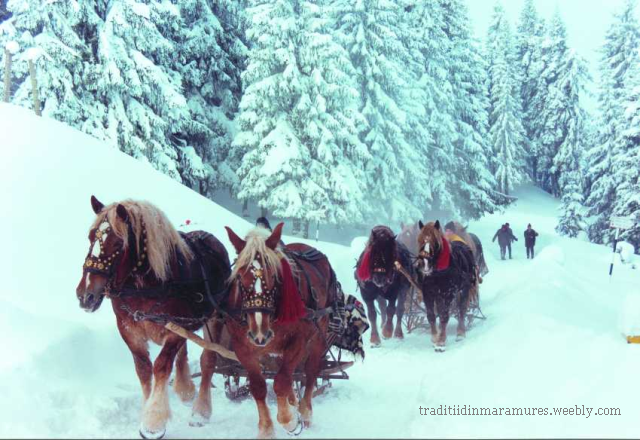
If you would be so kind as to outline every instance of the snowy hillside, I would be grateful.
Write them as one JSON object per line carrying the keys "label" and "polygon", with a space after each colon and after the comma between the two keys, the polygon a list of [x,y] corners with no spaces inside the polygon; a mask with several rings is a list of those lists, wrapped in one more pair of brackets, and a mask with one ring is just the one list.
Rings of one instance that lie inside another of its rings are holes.
{"label": "snowy hillside", "polygon": [[[457,344],[450,337],[446,354],[435,354],[424,332],[411,333],[404,341],[383,341],[382,349],[368,349],[366,359],[349,370],[350,381],[334,381],[332,390],[315,400],[314,426],[300,437],[636,437],[640,436],[637,370],[640,363],[640,345],[627,345],[622,335],[622,306],[639,294],[640,272],[618,264],[611,280],[608,276],[611,249],[555,235],[558,202],[536,188],[522,187],[516,194],[520,200],[504,214],[488,216],[469,226],[483,241],[490,271],[480,292],[482,310],[488,318],[471,329],[466,340]],[[136,437],[138,428],[141,395],[131,356],[117,332],[112,310],[104,306],[92,316],[80,310],[74,293],[88,245],[86,233],[93,216],[88,199],[93,193],[105,203],[128,197],[150,200],[164,210],[177,227],[189,218],[195,226],[212,232],[231,250],[223,228],[226,224],[243,234],[250,224],[144,164],[56,121],[36,118],[26,109],[0,104],[0,131],[3,135],[0,162],[2,252],[0,256],[0,346],[0,437]],[[204,428],[188,427],[190,409],[172,395],[173,417],[167,428],[167,438],[255,437],[258,413],[252,400],[230,403],[224,395],[220,378],[216,378],[212,423]],[[620,416],[420,416],[419,407],[437,407],[441,405],[492,408],[620,408]],[[357,238],[353,247],[311,242],[328,255],[346,292],[354,292],[353,265],[365,238]],[[497,228],[508,220],[520,241],[514,244],[514,260],[500,261],[497,245],[490,241]],[[526,260],[522,234],[529,221],[540,234],[534,261]],[[200,350],[190,344],[191,362],[196,364]]]}

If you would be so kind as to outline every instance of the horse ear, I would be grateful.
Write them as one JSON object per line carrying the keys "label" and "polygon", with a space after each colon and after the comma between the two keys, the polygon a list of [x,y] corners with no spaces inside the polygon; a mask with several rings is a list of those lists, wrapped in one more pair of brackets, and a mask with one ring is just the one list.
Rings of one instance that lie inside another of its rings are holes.
{"label": "horse ear", "polygon": [[229,239],[234,247],[238,255],[239,254],[240,254],[245,247],[246,245],[246,241],[242,239],[233,231],[229,228],[230,227],[225,226]]}
{"label": "horse ear", "polygon": [[273,250],[275,250],[276,247],[280,241],[284,224],[283,222],[280,222],[274,229],[272,233],[265,243],[267,247]]}
{"label": "horse ear", "polygon": [[116,212],[119,217],[122,221],[127,222],[129,218],[129,215],[126,209],[122,204],[118,204],[117,209],[116,207]]}
{"label": "horse ear", "polygon": [[420,229],[423,229],[424,225],[422,221],[420,219],[418,223]]}
{"label": "horse ear", "polygon": [[434,226],[436,230],[440,230],[441,229],[439,220],[436,220],[435,224],[434,225]]}
{"label": "horse ear", "polygon": [[104,204],[99,201],[93,194],[91,197],[91,205],[93,210],[95,214],[99,214],[103,210],[104,206]]}

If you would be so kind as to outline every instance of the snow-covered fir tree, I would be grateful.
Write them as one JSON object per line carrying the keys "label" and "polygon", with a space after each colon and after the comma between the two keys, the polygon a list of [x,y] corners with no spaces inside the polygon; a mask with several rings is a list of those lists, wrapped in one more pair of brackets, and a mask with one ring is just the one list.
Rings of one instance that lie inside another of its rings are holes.
{"label": "snow-covered fir tree", "polygon": [[91,48],[75,30],[96,26],[87,20],[84,7],[75,2],[43,2],[39,0],[10,0],[7,5],[12,14],[12,18],[0,24],[0,63],[4,66],[4,47],[10,40],[19,44],[19,52],[13,55],[12,73],[13,83],[13,91],[12,102],[33,109],[32,86],[29,75],[29,59],[34,63],[43,116],[51,117],[68,123],[73,126],[77,126],[87,119],[94,98],[83,88],[84,75],[92,58]]}
{"label": "snow-covered fir tree", "polygon": [[369,159],[366,147],[358,138],[365,122],[358,112],[358,92],[348,54],[332,40],[322,19],[322,4],[308,1],[289,1],[277,0],[270,2],[254,2],[248,11],[251,18],[248,33],[251,45],[247,70],[243,75],[245,93],[240,104],[239,130],[233,146],[242,156],[242,164],[238,172],[240,179],[239,198],[254,200],[277,216],[301,220],[307,224],[312,221],[339,222],[362,221],[366,188],[361,185],[363,162]]}
{"label": "snow-covered fir tree", "polygon": [[527,145],[526,149],[528,166],[527,173],[535,182],[537,178],[539,134],[542,130],[539,117],[546,94],[546,85],[541,79],[541,75],[544,64],[542,56],[542,48],[545,37],[545,27],[544,20],[539,16],[533,0],[526,0],[521,12],[517,28],[517,60],[520,67],[521,94],[523,114],[523,126],[525,130]]}
{"label": "snow-covered fir tree", "polygon": [[585,88],[588,77],[586,63],[571,49],[562,61],[561,76],[554,86],[564,97],[557,103],[563,107],[558,109],[558,116],[557,120],[564,134],[550,172],[553,181],[557,182],[558,192],[562,198],[561,214],[560,221],[557,227],[558,232],[573,237],[586,228],[583,218],[584,211],[583,200],[583,177],[582,158],[585,152],[586,140],[586,133],[585,126],[587,122],[586,113],[581,102],[581,98],[585,93]]}
{"label": "snow-covered fir tree", "polygon": [[242,33],[244,29],[243,15],[236,1],[184,0],[179,3],[183,24],[180,36],[180,57],[177,61],[177,69],[182,77],[183,87],[192,116],[188,133],[178,149],[181,161],[180,173],[185,183],[205,195],[211,191],[223,187],[233,187],[237,182],[235,171],[239,165],[236,158],[230,155],[230,147],[235,133],[233,121],[237,112],[242,92],[240,76],[245,67],[247,52]]}
{"label": "snow-covered fir tree", "polygon": [[541,105],[537,113],[538,126],[540,131],[535,133],[537,145],[536,153],[538,160],[537,180],[541,188],[554,195],[559,197],[558,175],[553,171],[554,159],[558,153],[559,148],[567,134],[567,126],[571,121],[567,117],[568,108],[574,104],[568,101],[568,93],[563,83],[566,79],[567,72],[565,71],[569,65],[566,61],[568,57],[567,34],[565,25],[557,9],[549,25],[547,38],[544,42],[543,51],[544,67],[540,73],[540,82],[539,87],[543,92]]}
{"label": "snow-covered fir tree", "polygon": [[488,118],[489,102],[487,90],[487,68],[477,41],[473,40],[471,33],[471,25],[466,5],[463,0],[438,0],[443,19],[443,30],[448,39],[448,48],[440,56],[447,61],[448,81],[451,85],[452,118],[455,124],[454,128],[457,135],[454,145],[454,170],[451,174],[450,186],[456,208],[463,219],[478,218],[485,213],[493,213],[498,205],[505,204],[506,200],[495,192],[497,183],[490,169],[490,160],[493,156],[488,136]]}
{"label": "snow-covered fir tree", "polygon": [[620,148],[612,159],[612,169],[616,176],[617,187],[612,210],[612,215],[628,217],[639,221],[630,229],[622,231],[621,238],[633,244],[637,251],[640,247],[640,209],[640,63],[636,63],[630,67],[628,83],[628,93],[624,101],[625,130],[621,132],[621,141]]}
{"label": "snow-covered fir tree", "polygon": [[489,121],[490,125],[489,135],[496,158],[495,167],[495,173],[499,190],[507,195],[519,183],[523,181],[525,176],[525,135],[522,123],[522,114],[520,92],[518,81],[518,68],[512,34],[502,5],[498,2],[495,6],[491,24],[488,31],[486,53],[487,51],[489,79],[489,94],[491,106]]}
{"label": "snow-covered fir tree", "polygon": [[[363,137],[371,157],[366,166],[366,179],[367,197],[375,208],[374,217],[379,220],[394,221],[420,217],[423,211],[422,206],[428,205],[431,198],[428,186],[424,183],[424,166],[420,161],[420,147],[416,148],[423,139],[424,134],[416,136],[416,145],[412,145],[407,139],[408,134],[416,130],[415,118],[421,111],[419,101],[410,101],[412,92],[419,92],[413,85],[415,60],[403,38],[403,18],[406,11],[399,3],[386,0],[334,0],[329,3],[335,24],[335,34],[338,41],[347,51],[356,70],[360,99],[360,111],[367,121],[368,125]],[[412,187],[416,192],[406,190]]]}
{"label": "snow-covered fir tree", "polygon": [[638,49],[640,45],[640,29],[635,13],[637,5],[636,0],[625,0],[623,7],[614,17],[613,22],[606,33],[600,68],[601,84],[599,98],[600,118],[599,122],[600,132],[598,141],[588,153],[585,191],[589,217],[589,238],[594,242],[607,243],[612,239],[609,223],[616,201],[616,189],[620,180],[616,177],[614,162],[619,162],[617,158],[619,151],[623,150],[624,139],[623,134],[628,127],[628,120],[625,116],[625,99],[629,96],[631,67],[638,63]]}

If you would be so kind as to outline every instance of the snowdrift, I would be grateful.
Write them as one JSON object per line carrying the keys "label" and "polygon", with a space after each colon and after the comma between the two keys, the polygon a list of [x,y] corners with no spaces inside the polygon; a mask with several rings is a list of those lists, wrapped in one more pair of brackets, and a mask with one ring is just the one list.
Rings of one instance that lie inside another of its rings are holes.
{"label": "snowdrift", "polygon": [[[404,341],[384,341],[381,349],[368,349],[366,360],[349,370],[351,381],[336,381],[329,393],[314,400],[314,426],[301,437],[634,437],[640,436],[637,370],[640,363],[640,346],[627,344],[621,334],[639,321],[622,307],[637,307],[639,271],[618,264],[611,279],[607,275],[612,250],[580,241],[557,237],[554,231],[558,203],[536,188],[524,187],[516,194],[520,200],[505,213],[488,216],[469,226],[483,242],[490,271],[480,292],[481,305],[488,319],[471,328],[465,341],[456,344],[450,337],[446,354],[434,354],[426,335],[420,331],[408,335]],[[4,349],[0,359],[0,437],[120,438],[137,436],[141,398],[131,356],[117,333],[112,312],[107,301],[97,313],[89,315],[79,309],[74,293],[88,245],[87,232],[93,217],[89,199],[93,193],[105,203],[128,197],[150,200],[165,211],[176,227],[191,219],[193,228],[206,229],[220,238],[234,256],[222,227],[230,225],[241,235],[252,225],[142,163],[56,121],[35,117],[26,109],[0,104],[0,163],[2,250],[0,254],[0,342]],[[167,428],[167,438],[254,437],[258,417],[252,399],[236,404],[225,399],[220,378],[216,378],[212,424],[201,429],[187,426],[191,409],[172,396],[173,417]],[[620,416],[490,416],[420,415],[419,406],[436,408],[440,406],[490,408],[573,408],[577,406],[620,409]],[[309,241],[327,253],[346,292],[354,293],[353,266],[365,239],[358,236],[349,247]],[[520,240],[514,244],[514,260],[500,261],[497,245],[490,242],[496,229],[507,220]],[[526,260],[522,234],[528,222],[540,233],[535,260]],[[190,344],[191,362],[196,364],[200,350]],[[287,242],[301,240],[285,236]]]}

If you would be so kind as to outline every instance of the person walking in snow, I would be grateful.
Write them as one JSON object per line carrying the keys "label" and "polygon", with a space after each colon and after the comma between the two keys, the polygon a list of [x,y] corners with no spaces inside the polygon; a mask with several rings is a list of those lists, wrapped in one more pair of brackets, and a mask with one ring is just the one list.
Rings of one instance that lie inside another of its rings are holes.
{"label": "person walking in snow", "polygon": [[505,223],[496,233],[493,238],[491,242],[495,242],[496,238],[498,238],[498,242],[500,247],[501,259],[505,261],[506,252],[508,248],[509,254],[509,258],[512,259],[511,243],[517,240],[508,224],[510,223]]}
{"label": "person walking in snow", "polygon": [[528,260],[529,258],[534,259],[534,249],[536,238],[539,234],[534,230],[532,228],[531,224],[528,224],[527,228],[524,233],[525,240],[525,244]]}

